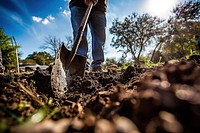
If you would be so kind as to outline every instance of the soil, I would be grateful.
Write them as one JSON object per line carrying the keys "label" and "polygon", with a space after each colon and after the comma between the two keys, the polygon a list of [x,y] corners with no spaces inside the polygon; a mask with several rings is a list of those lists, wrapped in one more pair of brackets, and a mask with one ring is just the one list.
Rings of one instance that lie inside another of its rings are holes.
{"label": "soil", "polygon": [[137,66],[129,66],[124,70],[109,69],[107,72],[99,73],[86,73],[84,78],[75,78],[70,88],[63,98],[59,98],[55,97],[50,84],[50,75],[51,69],[44,71],[37,69],[34,73],[17,75],[15,74],[0,74],[0,132],[17,133],[41,133],[45,132],[52,133],[78,132],[105,133],[199,133],[200,131],[200,59],[199,55],[195,55],[186,60],[177,61],[172,63],[168,62],[159,66],[148,68],[144,68]]}

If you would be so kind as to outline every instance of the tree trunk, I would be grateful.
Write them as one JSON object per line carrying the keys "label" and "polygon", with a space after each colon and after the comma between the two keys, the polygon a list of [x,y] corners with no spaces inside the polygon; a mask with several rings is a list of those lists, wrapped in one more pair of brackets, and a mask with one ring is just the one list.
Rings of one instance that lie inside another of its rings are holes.
{"label": "tree trunk", "polygon": [[152,61],[157,48],[161,43],[157,43],[157,44],[153,51],[150,61]]}
{"label": "tree trunk", "polygon": [[131,46],[130,45],[130,49],[132,56],[132,57],[136,63],[137,64],[138,64],[138,60],[136,56],[134,51],[133,50]]}

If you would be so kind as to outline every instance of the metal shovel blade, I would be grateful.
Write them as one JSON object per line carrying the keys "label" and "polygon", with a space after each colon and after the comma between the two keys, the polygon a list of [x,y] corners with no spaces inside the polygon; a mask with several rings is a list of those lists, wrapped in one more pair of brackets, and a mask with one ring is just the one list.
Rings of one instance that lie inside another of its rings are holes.
{"label": "metal shovel blade", "polygon": [[[68,63],[67,65],[67,61],[69,57],[71,51],[70,51],[62,44],[56,56],[55,63],[53,66],[51,74],[51,86],[56,97],[60,98],[63,97],[68,90],[68,88],[72,80],[73,79],[78,76],[83,77],[84,75],[85,66],[86,62],[86,57],[78,55],[76,55],[70,64],[70,66]],[[67,67],[69,65],[68,69]]]}

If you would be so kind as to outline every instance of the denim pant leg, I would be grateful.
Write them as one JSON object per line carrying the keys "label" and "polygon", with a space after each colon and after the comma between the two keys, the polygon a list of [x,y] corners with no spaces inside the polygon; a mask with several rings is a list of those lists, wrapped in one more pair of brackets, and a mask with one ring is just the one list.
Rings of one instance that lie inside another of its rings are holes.
{"label": "denim pant leg", "polygon": [[[78,33],[79,28],[85,13],[86,9],[79,7],[74,6],[74,7],[71,8],[71,22],[73,30],[73,33],[74,41]],[[86,27],[83,37],[78,49],[76,54],[81,55],[87,57],[88,47],[87,36],[86,38],[87,34],[87,27]]]}
{"label": "denim pant leg", "polygon": [[92,56],[93,58],[92,67],[101,66],[104,61],[104,47],[106,36],[105,30],[106,26],[106,17],[104,12],[94,11],[93,11],[90,16],[89,21],[89,25],[91,30],[92,38]]}

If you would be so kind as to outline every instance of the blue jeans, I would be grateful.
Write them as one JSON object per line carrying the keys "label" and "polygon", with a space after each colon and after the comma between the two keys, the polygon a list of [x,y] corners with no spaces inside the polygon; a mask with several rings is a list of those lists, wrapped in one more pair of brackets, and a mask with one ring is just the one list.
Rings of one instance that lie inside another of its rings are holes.
{"label": "blue jeans", "polygon": [[[96,11],[91,11],[91,13],[88,22],[89,27],[90,27],[92,39],[92,56],[93,60],[91,66],[92,67],[94,67],[101,66],[104,61],[104,52],[103,52],[106,36],[105,32],[106,24],[106,17],[104,12]],[[71,8],[71,20],[73,31],[73,35],[75,40],[79,27],[81,23],[86,10],[85,8],[77,7],[75,6]],[[80,55],[87,57],[88,50],[87,33],[87,27],[86,27],[82,40],[77,51],[77,54]]]}

